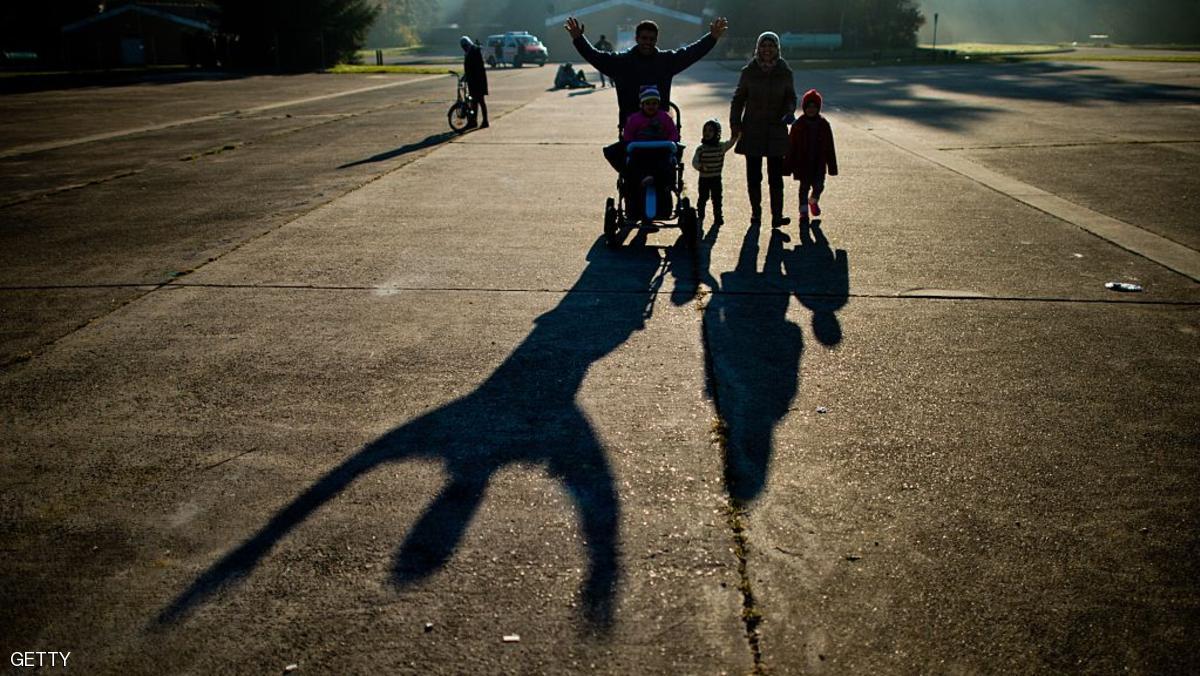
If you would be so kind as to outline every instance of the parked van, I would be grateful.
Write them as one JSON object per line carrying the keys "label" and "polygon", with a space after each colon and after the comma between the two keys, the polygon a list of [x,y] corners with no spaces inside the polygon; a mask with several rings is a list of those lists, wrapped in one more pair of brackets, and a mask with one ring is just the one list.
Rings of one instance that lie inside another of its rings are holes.
{"label": "parked van", "polygon": [[548,51],[537,37],[525,31],[513,31],[502,34],[488,36],[482,48],[484,59],[489,66],[494,67],[503,64],[519,67],[529,63],[536,63],[540,66],[544,66],[548,59]]}

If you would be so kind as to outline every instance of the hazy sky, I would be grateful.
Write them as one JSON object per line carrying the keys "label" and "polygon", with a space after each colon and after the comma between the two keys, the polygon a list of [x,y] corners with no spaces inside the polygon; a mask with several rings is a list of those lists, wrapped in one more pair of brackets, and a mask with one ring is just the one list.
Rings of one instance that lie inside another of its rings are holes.
{"label": "hazy sky", "polygon": [[932,39],[935,12],[939,14],[938,41],[942,43],[981,41],[1020,42],[1066,42],[1087,40],[1090,34],[1109,34],[1113,42],[1200,43],[1200,0],[918,0],[927,23],[918,34],[922,43]]}
{"label": "hazy sky", "polygon": [[[1090,33],[1108,33],[1114,42],[1200,43],[1200,0],[918,0],[918,5],[926,17],[926,24],[919,33],[921,43],[932,40],[934,12],[939,14],[938,41],[942,43],[980,41],[1046,43],[1084,41]],[[443,20],[456,18],[465,0],[440,0]],[[784,2],[789,0],[756,0],[761,3]],[[550,5],[546,0],[526,0]]]}

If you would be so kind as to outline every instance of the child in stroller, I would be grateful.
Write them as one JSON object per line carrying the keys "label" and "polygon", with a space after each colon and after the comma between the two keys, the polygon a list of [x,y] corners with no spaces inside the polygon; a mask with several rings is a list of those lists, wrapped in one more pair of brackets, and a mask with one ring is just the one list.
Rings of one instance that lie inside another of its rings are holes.
{"label": "child in stroller", "polygon": [[641,109],[626,120],[622,138],[626,143],[626,164],[622,172],[626,189],[626,202],[633,220],[651,220],[657,218],[669,218],[671,211],[671,198],[672,179],[680,149],[678,145],[681,136],[671,116],[660,108],[661,100],[656,86],[642,87],[640,98]]}

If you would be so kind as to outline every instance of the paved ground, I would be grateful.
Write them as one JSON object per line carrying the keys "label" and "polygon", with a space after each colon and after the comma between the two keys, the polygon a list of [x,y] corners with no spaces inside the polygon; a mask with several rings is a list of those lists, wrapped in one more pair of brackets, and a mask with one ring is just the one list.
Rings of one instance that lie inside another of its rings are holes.
{"label": "paved ground", "polygon": [[[612,91],[548,92],[550,68],[495,72],[491,130],[453,139],[442,132],[453,80],[423,76],[251,78],[14,95],[0,99],[0,404],[3,651],[71,651],[71,666],[99,673],[266,673],[297,664],[302,673],[750,673],[1194,672],[1199,668],[1197,534],[1200,530],[1200,287],[1196,275],[1200,70],[1196,64],[1051,64],[801,71],[796,84],[825,91],[844,175],[831,179],[820,229],[750,229],[740,157],[728,163],[726,220],[693,255],[666,229],[610,250],[599,241],[600,211],[613,182],[597,151],[612,136]],[[677,84],[686,140],[695,142],[703,118],[724,116],[736,69],[705,63]],[[1114,294],[1105,281],[1138,282],[1143,294]]]}

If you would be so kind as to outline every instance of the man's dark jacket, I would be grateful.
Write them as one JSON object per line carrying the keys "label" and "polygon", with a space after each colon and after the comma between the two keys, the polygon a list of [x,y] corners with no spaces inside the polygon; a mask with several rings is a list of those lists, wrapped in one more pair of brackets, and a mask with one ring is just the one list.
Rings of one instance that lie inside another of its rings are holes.
{"label": "man's dark jacket", "polygon": [[667,109],[670,99],[670,89],[672,78],[707,54],[715,45],[717,41],[710,33],[690,45],[676,50],[657,50],[647,57],[639,53],[636,46],[628,50],[614,53],[597,51],[583,34],[572,42],[581,56],[599,71],[614,81],[617,93],[619,112],[619,126],[623,127],[624,119],[640,108],[639,97],[641,87],[655,84],[660,94],[663,110]]}
{"label": "man's dark jacket", "polygon": [[464,74],[472,97],[477,98],[488,95],[488,86],[486,70],[479,45],[473,45],[466,53],[464,59]]}

